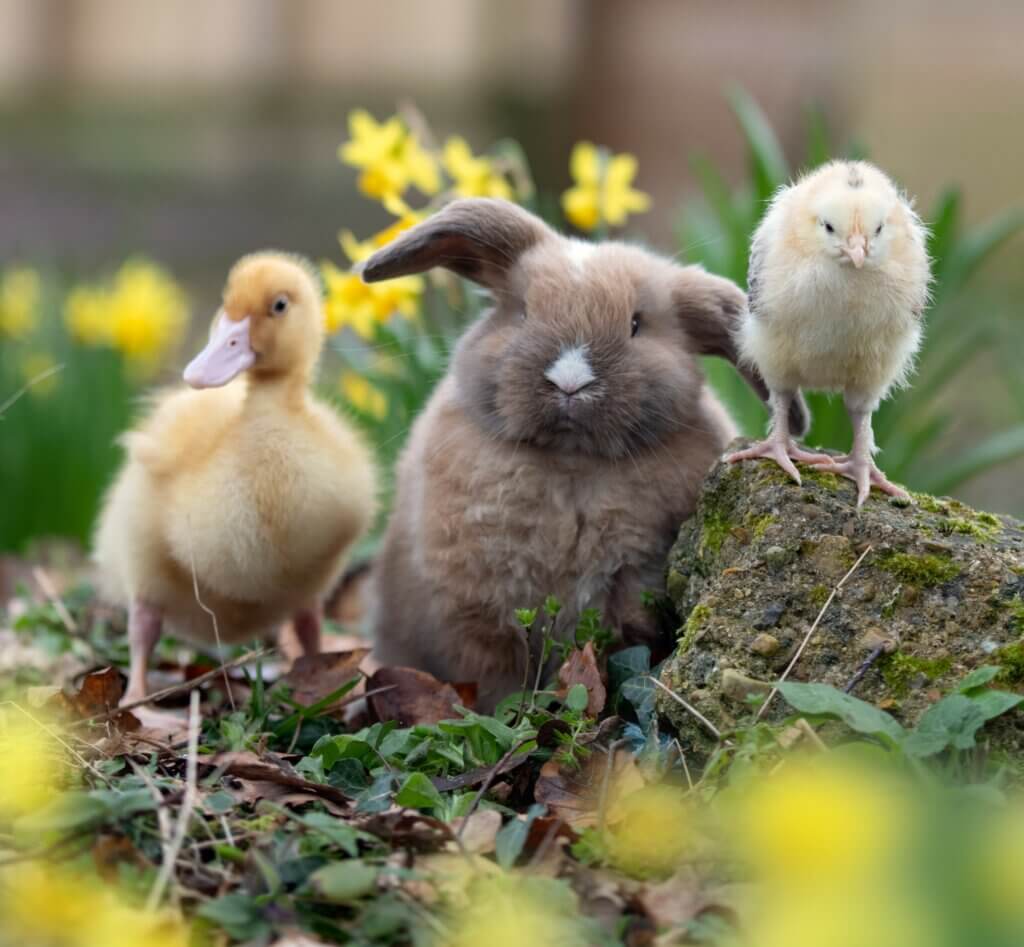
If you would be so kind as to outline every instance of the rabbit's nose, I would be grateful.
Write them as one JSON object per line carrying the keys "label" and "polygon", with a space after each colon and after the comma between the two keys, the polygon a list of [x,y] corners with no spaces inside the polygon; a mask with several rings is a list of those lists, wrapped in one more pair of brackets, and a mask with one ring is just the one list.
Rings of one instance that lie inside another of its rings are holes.
{"label": "rabbit's nose", "polygon": [[549,367],[545,373],[545,378],[567,395],[574,394],[592,384],[597,380],[590,364],[585,346],[576,346],[562,351],[558,357]]}

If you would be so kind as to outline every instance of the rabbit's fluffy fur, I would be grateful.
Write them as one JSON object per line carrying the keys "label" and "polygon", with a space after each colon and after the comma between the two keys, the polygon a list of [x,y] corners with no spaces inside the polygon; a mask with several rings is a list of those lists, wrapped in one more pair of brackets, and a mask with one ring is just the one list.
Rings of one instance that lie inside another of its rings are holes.
{"label": "rabbit's fluffy fur", "polygon": [[[286,617],[302,612],[304,648],[316,650],[320,599],[340,573],[348,550],[371,523],[375,504],[375,477],[369,453],[358,436],[329,408],[312,398],[308,388],[323,341],[320,289],[304,265],[280,254],[259,254],[242,259],[231,272],[218,320],[252,319],[251,340],[255,361],[246,374],[230,384],[204,391],[176,390],[158,397],[148,417],[124,439],[128,457],[106,499],[97,530],[95,550],[107,599],[131,607],[129,622],[132,650],[131,697],[142,696],[146,660],[162,625],[175,634],[207,644],[214,643],[213,611],[222,642],[236,642],[272,633]],[[271,312],[272,302],[284,296],[290,304],[285,314]],[[202,606],[192,587],[195,575]]]}
{"label": "rabbit's fluffy fur", "polygon": [[[528,662],[514,611],[538,606],[551,594],[562,603],[555,634],[569,635],[583,608],[595,607],[626,641],[654,641],[658,629],[641,593],[663,589],[665,556],[682,521],[692,513],[702,479],[737,430],[704,381],[696,355],[710,352],[737,361],[732,334],[746,301],[736,285],[694,267],[682,267],[634,246],[615,243],[592,245],[560,236],[535,217],[505,201],[472,199],[455,202],[367,260],[363,278],[372,281],[443,266],[486,286],[496,305],[460,339],[450,371],[417,421],[398,468],[395,508],[376,567],[373,622],[377,657],[385,663],[417,666],[447,680],[478,682],[480,706],[486,709],[523,684]],[[793,427],[807,428],[806,408],[800,400],[793,404]],[[539,660],[542,644],[536,628],[530,642],[531,662]],[[767,393],[756,371],[744,371],[762,398]]]}

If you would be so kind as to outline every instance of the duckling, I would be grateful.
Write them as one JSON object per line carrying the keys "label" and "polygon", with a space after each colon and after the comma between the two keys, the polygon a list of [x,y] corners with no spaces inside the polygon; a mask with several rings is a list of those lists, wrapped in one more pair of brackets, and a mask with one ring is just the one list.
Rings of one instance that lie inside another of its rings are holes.
{"label": "duckling", "polygon": [[343,569],[347,553],[371,524],[376,504],[375,472],[369,451],[357,434],[309,390],[324,338],[319,282],[312,267],[297,257],[263,251],[240,259],[230,272],[207,345],[184,369],[185,388],[157,395],[148,416],[122,439],[127,458],[105,499],[93,545],[106,598],[127,607],[130,654],[129,684],[123,703],[144,699],[149,657],[164,630],[200,644],[233,643],[271,635],[290,616],[303,654],[319,651],[322,600]]}

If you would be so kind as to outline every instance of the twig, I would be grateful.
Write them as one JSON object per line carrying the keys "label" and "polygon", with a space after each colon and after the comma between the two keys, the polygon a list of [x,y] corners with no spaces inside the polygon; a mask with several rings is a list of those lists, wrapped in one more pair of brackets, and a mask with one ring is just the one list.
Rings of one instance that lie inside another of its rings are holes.
{"label": "twig", "polygon": [[694,784],[692,780],[685,753],[678,738],[675,738],[673,741],[678,752],[690,792],[692,792],[694,788]]}
{"label": "twig", "polygon": [[166,852],[158,875],[149,894],[146,906],[149,911],[153,911],[160,905],[165,890],[174,871],[176,862],[184,841],[197,797],[198,749],[200,714],[200,694],[196,689],[191,692],[188,731],[188,751],[186,767],[186,789],[174,834]]}
{"label": "twig", "polygon": [[843,689],[843,692],[849,694],[865,675],[882,654],[886,652],[886,646],[883,644],[872,650],[864,661],[858,667],[850,680]]}
{"label": "twig", "polygon": [[869,545],[862,553],[834,588],[823,605],[809,630],[779,680],[772,688],[767,698],[761,706],[755,718],[755,722],[762,718],[778,690],[779,686],[784,683],[796,664],[835,597],[858,568],[866,556],[872,551],[873,547]]}
{"label": "twig", "polygon": [[64,369],[64,364],[58,364],[49,368],[30,379],[17,391],[4,402],[0,406],[0,419],[2,419],[5,413],[35,385],[41,382]]}
{"label": "twig", "polygon": [[62,738],[60,733],[39,719],[15,701],[4,701],[0,706],[10,706],[23,715],[47,735],[75,757],[80,764],[108,787],[112,787],[111,780],[102,773],[95,765],[90,762],[66,740]]}
{"label": "twig", "polygon": [[148,788],[156,804],[156,811],[158,826],[160,833],[162,858],[164,863],[170,862],[172,834],[172,827],[169,814],[166,807],[166,802],[155,783],[147,772],[133,760],[129,760],[132,769]]}
{"label": "twig", "polygon": [[[191,574],[194,596],[197,603],[203,611],[209,615],[211,619],[219,657],[223,660],[223,648],[219,632],[219,626],[215,612],[204,603],[200,595],[194,556],[190,523],[186,520],[186,533],[188,540]],[[237,710],[229,678],[225,671],[224,680],[228,698],[233,712]]]}
{"label": "twig", "polygon": [[723,738],[721,733],[715,725],[699,711],[655,677],[648,675],[648,679],[667,693],[688,712],[707,728],[717,741],[721,742]]}
{"label": "twig", "polygon": [[502,767],[518,752],[528,743],[535,739],[531,737],[521,741],[510,749],[490,770],[485,778],[465,815],[456,835],[460,841],[461,837],[470,817],[474,812],[496,777],[502,772]]}
{"label": "twig", "polygon": [[79,628],[59,595],[47,572],[41,566],[34,566],[32,572],[33,576],[43,593],[55,610],[62,623],[70,634],[79,636]]}
{"label": "twig", "polygon": [[214,669],[188,681],[166,687],[138,700],[124,704],[113,710],[78,721],[74,725],[98,722],[109,719],[123,712],[182,693],[187,693],[228,671],[244,665],[272,653],[276,648],[265,647],[244,654]]}
{"label": "twig", "polygon": [[612,743],[607,749],[607,757],[598,803],[598,828],[603,830],[605,826],[606,811],[612,773],[614,769],[615,757],[619,749],[629,743],[629,739],[620,739]]}

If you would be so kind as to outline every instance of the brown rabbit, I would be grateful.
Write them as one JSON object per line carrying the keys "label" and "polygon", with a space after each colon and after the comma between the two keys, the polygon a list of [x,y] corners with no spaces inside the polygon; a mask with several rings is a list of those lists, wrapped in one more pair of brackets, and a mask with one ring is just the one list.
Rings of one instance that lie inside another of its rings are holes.
{"label": "brown rabbit", "polygon": [[[682,267],[635,246],[616,243],[591,244],[561,236],[527,211],[501,200],[471,199],[456,201],[368,258],[362,276],[370,283],[442,266],[490,290],[495,306],[463,334],[449,370],[416,423],[398,467],[395,506],[375,570],[372,613],[377,657],[384,663],[419,667],[444,680],[478,682],[480,708],[486,710],[523,684],[528,662],[515,609],[536,607],[552,594],[562,603],[555,635],[570,635],[583,608],[596,607],[625,642],[651,641],[657,636],[656,618],[642,604],[642,592],[662,590],[666,554],[682,521],[692,514],[702,478],[736,433],[735,425],[703,380],[696,356],[711,353],[738,362],[732,334],[745,306],[745,295],[734,284],[694,266]],[[794,401],[792,431],[807,430],[806,405]],[[748,366],[740,369],[762,399],[768,395],[762,381]],[[533,634],[531,662],[538,661],[543,643]]]}

